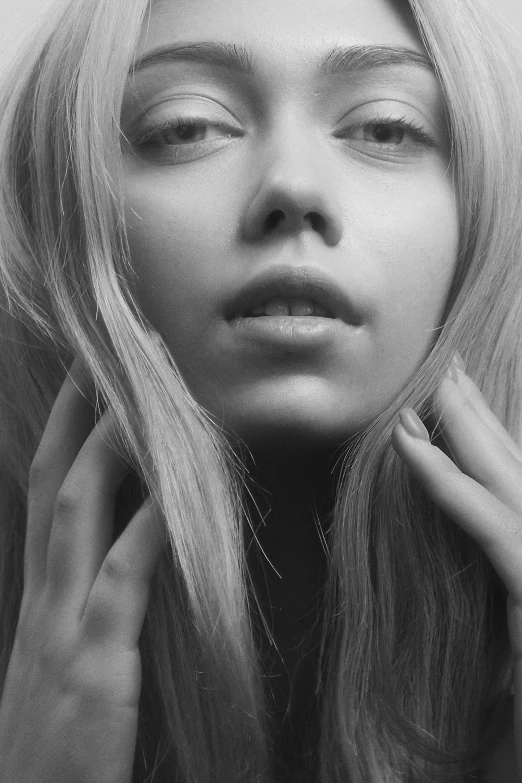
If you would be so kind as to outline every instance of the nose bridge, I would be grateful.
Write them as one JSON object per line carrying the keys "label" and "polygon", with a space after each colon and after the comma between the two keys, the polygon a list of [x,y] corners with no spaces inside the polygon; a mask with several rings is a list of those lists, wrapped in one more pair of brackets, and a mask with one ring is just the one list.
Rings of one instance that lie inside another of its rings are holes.
{"label": "nose bridge", "polygon": [[333,193],[333,184],[321,152],[321,142],[315,126],[310,117],[305,117],[289,104],[279,114],[277,120],[273,122],[258,151],[257,170],[255,181],[254,195],[248,207],[245,222],[245,234],[248,239],[258,239],[276,233],[296,234],[306,230],[313,230],[320,234],[328,245],[338,244],[342,235],[342,224],[340,212]]}
{"label": "nose bridge", "polygon": [[312,118],[295,104],[288,102],[285,106],[280,108],[277,118],[273,122],[264,144],[264,171],[267,177],[271,177],[274,183],[293,185],[294,189],[309,187],[314,187],[314,180],[319,173],[318,160],[320,156],[317,132]]}

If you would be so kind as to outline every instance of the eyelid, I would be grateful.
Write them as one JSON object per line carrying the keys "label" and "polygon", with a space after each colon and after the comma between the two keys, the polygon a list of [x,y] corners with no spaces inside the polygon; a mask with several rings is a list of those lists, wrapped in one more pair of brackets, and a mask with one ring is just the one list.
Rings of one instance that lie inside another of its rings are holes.
{"label": "eyelid", "polygon": [[[229,126],[241,130],[242,124],[232,111],[215,99],[195,94],[183,94],[163,98],[160,102],[145,110],[139,119],[133,125],[132,139],[143,136],[148,131],[162,125],[166,125],[169,120],[173,122],[177,118],[181,116],[191,119],[204,121],[216,126]],[[172,112],[164,108],[165,104],[172,105]]]}
{"label": "eyelid", "polygon": [[[235,127],[228,123],[219,122],[215,122],[204,117],[184,115],[180,115],[167,119],[162,122],[156,123],[146,130],[139,136],[133,140],[134,145],[138,146],[144,144],[163,132],[169,130],[179,125],[204,125],[224,130],[228,130],[232,129],[240,132],[241,129]],[[188,142],[185,146],[191,146]],[[199,144],[200,142],[193,142]]]}
{"label": "eyelid", "polygon": [[[412,152],[430,149],[441,152],[445,147],[444,139],[432,129],[428,123],[422,122],[412,116],[408,116],[403,113],[386,113],[374,110],[365,117],[360,119],[349,120],[348,114],[339,125],[333,136],[357,146],[363,145],[368,149],[372,147],[383,152],[387,150],[397,154],[405,154],[408,150]],[[350,139],[348,135],[343,139],[343,134],[353,133],[361,128],[365,128],[374,125],[396,126],[403,128],[410,137],[410,141],[403,144],[396,144],[384,142],[373,142],[367,139]]]}
{"label": "eyelid", "polygon": [[389,99],[378,99],[359,104],[346,113],[337,124],[338,128],[344,127],[348,122],[359,125],[366,125],[381,119],[387,122],[400,121],[410,122],[418,127],[422,127],[426,134],[430,136],[435,140],[440,139],[440,134],[437,127],[439,123],[430,120],[426,113],[416,106],[403,100]]}

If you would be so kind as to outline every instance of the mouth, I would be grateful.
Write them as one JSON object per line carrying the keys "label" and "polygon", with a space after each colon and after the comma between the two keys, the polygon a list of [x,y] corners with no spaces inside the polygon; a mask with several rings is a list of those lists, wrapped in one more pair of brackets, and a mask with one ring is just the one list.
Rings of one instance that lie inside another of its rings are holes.
{"label": "mouth", "polygon": [[337,319],[351,326],[359,326],[363,320],[345,292],[330,278],[323,271],[311,266],[301,267],[278,267],[256,277],[237,292],[226,308],[225,317],[229,322],[238,322],[244,319],[281,318]]}
{"label": "mouth", "polygon": [[309,298],[301,297],[291,297],[285,298],[280,296],[270,298],[265,302],[254,305],[251,309],[244,313],[243,317],[284,317],[293,316],[308,317],[312,316],[326,318],[333,318],[334,316],[324,307],[320,303]]}

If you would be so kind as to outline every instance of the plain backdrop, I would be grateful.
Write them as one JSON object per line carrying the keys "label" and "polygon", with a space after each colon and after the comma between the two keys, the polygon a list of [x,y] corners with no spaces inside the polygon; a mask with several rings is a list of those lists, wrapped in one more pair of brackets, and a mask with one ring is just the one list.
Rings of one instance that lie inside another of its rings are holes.
{"label": "plain backdrop", "polygon": [[[33,25],[37,23],[38,18],[47,7],[52,4],[53,0],[13,0],[0,0],[0,72],[12,57],[23,38]],[[495,8],[499,10],[519,34],[522,48],[522,0],[488,0]],[[255,2],[255,0],[246,0],[246,2]]]}

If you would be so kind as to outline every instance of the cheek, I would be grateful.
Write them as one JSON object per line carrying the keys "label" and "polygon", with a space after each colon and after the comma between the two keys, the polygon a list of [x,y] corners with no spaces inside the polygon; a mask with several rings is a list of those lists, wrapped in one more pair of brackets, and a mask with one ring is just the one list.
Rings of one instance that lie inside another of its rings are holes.
{"label": "cheek", "polygon": [[177,194],[170,181],[161,184],[161,175],[153,182],[147,179],[136,179],[127,186],[125,218],[133,268],[138,277],[136,296],[145,313],[159,329],[176,335],[176,324],[183,324],[194,312],[194,302],[203,303],[209,296],[214,295],[219,284],[219,260],[228,241],[223,239],[231,228],[230,212],[216,210],[216,205],[223,205],[223,200],[207,193],[203,197],[200,189],[193,188]]}
{"label": "cheek", "polygon": [[365,271],[379,305],[376,315],[376,325],[383,343],[395,342],[395,350],[400,353],[401,348],[423,355],[435,338],[434,329],[439,326],[455,270],[459,247],[459,215],[452,184],[446,177],[439,177],[407,187],[385,190],[365,204],[360,213],[362,229],[359,233],[362,255],[370,260]]}

